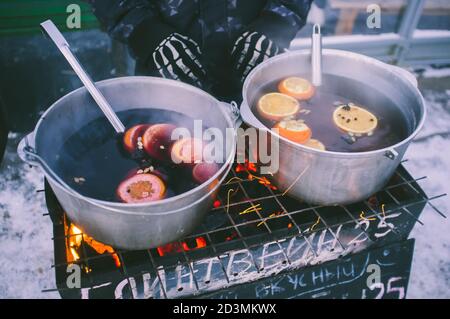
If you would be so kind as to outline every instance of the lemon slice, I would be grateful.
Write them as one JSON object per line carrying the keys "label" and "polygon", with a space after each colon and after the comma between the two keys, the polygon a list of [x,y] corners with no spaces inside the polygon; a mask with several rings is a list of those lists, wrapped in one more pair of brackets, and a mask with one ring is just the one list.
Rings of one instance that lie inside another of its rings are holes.
{"label": "lemon slice", "polygon": [[287,95],[278,93],[270,93],[261,97],[258,102],[257,108],[260,115],[269,120],[279,121],[287,117],[292,116],[298,113],[300,108],[299,102],[295,99]]}
{"label": "lemon slice", "polygon": [[289,77],[279,83],[278,88],[281,93],[286,94],[295,98],[299,100],[307,100],[311,98],[314,94],[315,90],[311,83],[307,80],[303,78],[297,77]]}
{"label": "lemon slice", "polygon": [[316,149],[320,150],[325,151],[326,149],[323,143],[322,143],[316,139],[309,139],[306,143],[302,144],[305,146]]}
{"label": "lemon slice", "polygon": [[339,107],[334,111],[333,116],[333,120],[336,125],[341,129],[347,132],[355,134],[367,134],[373,132],[378,125],[378,121],[375,115],[367,110],[361,107],[351,104],[349,105],[343,105]]}

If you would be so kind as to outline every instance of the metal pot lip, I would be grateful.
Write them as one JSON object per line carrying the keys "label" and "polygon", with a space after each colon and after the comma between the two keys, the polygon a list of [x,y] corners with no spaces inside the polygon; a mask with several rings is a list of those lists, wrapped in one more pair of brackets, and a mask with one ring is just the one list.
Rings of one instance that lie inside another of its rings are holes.
{"label": "metal pot lip", "polygon": [[[147,203],[125,203],[105,201],[82,195],[73,189],[70,190],[79,195],[80,199],[86,198],[95,203],[109,207],[120,209],[135,208],[149,208],[156,206],[169,204],[183,198],[195,193],[201,189],[207,187],[216,180],[217,180],[222,173],[231,167],[230,165],[234,158],[236,150],[235,140],[232,144],[233,146],[228,157],[222,165],[218,172],[205,182],[188,191],[169,198]],[[146,76],[124,76],[126,77],[121,77],[103,80],[94,83],[100,88],[103,86],[118,82],[137,80],[152,82],[156,81],[169,83],[191,91],[194,93],[202,95],[213,100],[219,105],[220,101],[206,92],[198,88],[182,82],[174,80],[156,77]],[[81,87],[68,93],[53,103],[40,117],[33,132],[35,139],[44,120],[47,114],[57,107],[61,101],[68,98],[73,95],[85,90],[87,88]],[[233,122],[229,115],[218,105],[218,109],[226,120],[231,129],[233,126]],[[234,134],[232,138],[236,139],[236,134]],[[46,177],[53,180],[50,176]],[[125,212],[133,214],[134,212]],[[139,215],[144,213],[135,213]]]}
{"label": "metal pot lip", "polygon": [[[422,116],[414,131],[406,138],[395,144],[384,148],[370,151],[360,152],[346,152],[324,151],[306,147],[291,141],[281,136],[277,135],[276,136],[291,148],[298,149],[309,153],[326,155],[330,157],[342,158],[359,157],[368,157],[386,152],[400,147],[408,143],[415,138],[424,125],[427,115],[427,109],[425,101],[419,89],[413,85],[392,69],[389,64],[383,62],[371,57],[366,56],[361,54],[343,50],[331,49],[323,49],[323,55],[333,55],[351,58],[373,64],[383,69],[397,78],[410,88],[410,91],[414,93],[421,103]],[[262,63],[252,70],[245,80],[242,91],[243,99],[243,107],[250,107],[247,102],[247,98],[248,86],[249,86],[254,74],[267,64],[276,62],[289,56],[302,55],[309,55],[311,50],[297,50],[295,51],[289,51],[271,58]],[[272,135],[276,135],[270,129],[263,125],[261,121],[258,119],[259,128],[268,131]]]}

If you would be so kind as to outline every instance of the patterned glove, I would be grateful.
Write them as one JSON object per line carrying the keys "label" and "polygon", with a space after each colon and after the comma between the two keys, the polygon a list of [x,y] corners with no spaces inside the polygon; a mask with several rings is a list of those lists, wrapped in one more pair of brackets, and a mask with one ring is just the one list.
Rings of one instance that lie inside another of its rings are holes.
{"label": "patterned glove", "polygon": [[153,61],[158,71],[162,77],[182,81],[196,86],[200,88],[204,87],[206,77],[206,73],[199,60],[202,53],[197,43],[193,40],[187,37],[177,33],[172,33],[170,36],[163,40],[153,52]]}
{"label": "patterned glove", "polygon": [[240,81],[242,83],[253,68],[265,60],[278,54],[281,50],[275,43],[264,35],[258,32],[253,32],[247,31],[240,36],[236,41],[232,50],[232,60],[236,71]]}

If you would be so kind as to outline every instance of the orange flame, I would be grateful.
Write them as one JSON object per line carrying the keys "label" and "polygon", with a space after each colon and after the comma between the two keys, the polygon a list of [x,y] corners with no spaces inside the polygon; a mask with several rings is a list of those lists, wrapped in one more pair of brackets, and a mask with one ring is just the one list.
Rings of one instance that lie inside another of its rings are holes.
{"label": "orange flame", "polygon": [[256,173],[257,171],[256,165],[254,163],[250,163],[248,159],[246,159],[244,163],[245,164],[238,163],[235,170],[237,172],[241,172],[245,171],[250,172],[250,171]]}
{"label": "orange flame", "polygon": [[273,190],[277,189],[266,177],[262,177],[254,175],[253,173],[257,173],[257,168],[255,164],[251,163],[247,160],[246,159],[244,164],[237,164],[235,170],[237,173],[242,172],[247,172],[248,174],[247,178],[251,181],[256,180],[261,184],[266,186]]}
{"label": "orange flame", "polygon": [[204,237],[198,237],[195,239],[196,245],[195,247],[189,247],[187,243],[185,242],[177,243],[179,242],[171,243],[158,247],[157,249],[159,256],[163,256],[170,253],[178,253],[184,251],[189,251],[191,250],[203,248],[207,246],[207,243]]}
{"label": "orange flame", "polygon": [[[85,234],[83,234],[82,230],[72,223],[68,227],[66,219],[64,222],[67,236],[66,245],[67,258],[69,263],[78,261],[80,258],[79,250],[83,241],[95,250],[98,254],[104,254],[106,251],[110,254],[114,261],[116,266],[120,268],[121,264],[119,257],[111,246],[106,245],[99,242],[90,237]],[[87,267],[86,272],[90,271]]]}

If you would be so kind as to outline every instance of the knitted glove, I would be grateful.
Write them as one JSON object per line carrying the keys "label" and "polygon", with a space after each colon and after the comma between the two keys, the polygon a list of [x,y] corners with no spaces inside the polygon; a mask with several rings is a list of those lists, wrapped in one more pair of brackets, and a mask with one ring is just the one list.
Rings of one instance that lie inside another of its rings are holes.
{"label": "knitted glove", "polygon": [[197,43],[193,40],[187,37],[177,33],[172,33],[169,37],[165,38],[157,47],[152,54],[153,61],[158,71],[162,77],[178,80],[194,85],[200,88],[204,87],[206,76],[205,70],[200,62],[201,51]]}
{"label": "knitted glove", "polygon": [[236,41],[232,50],[232,62],[239,80],[242,83],[253,68],[265,60],[278,54],[281,50],[278,45],[261,33],[254,31],[256,32],[247,31],[240,36]]}

